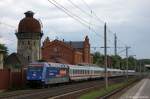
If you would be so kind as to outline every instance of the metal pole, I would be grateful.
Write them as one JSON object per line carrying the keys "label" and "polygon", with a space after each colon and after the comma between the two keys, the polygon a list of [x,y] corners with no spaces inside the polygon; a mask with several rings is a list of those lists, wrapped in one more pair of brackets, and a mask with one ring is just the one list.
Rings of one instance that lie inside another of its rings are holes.
{"label": "metal pole", "polygon": [[134,61],[134,68],[135,72],[136,70],[137,62],[136,64],[137,60],[136,59],[136,55],[129,55],[133,57]]}
{"label": "metal pole", "polygon": [[139,68],[140,76],[140,78],[142,74],[141,69],[142,62],[140,60],[140,67]]}
{"label": "metal pole", "polygon": [[128,61],[128,49],[131,47],[126,46],[126,72],[127,82],[128,80],[128,64],[129,66]]}
{"label": "metal pole", "polygon": [[106,24],[105,22],[104,29],[104,48],[105,62],[105,84],[106,90],[108,87],[108,83],[107,70],[107,33],[106,28]]}
{"label": "metal pole", "polygon": [[117,54],[117,37],[115,32],[114,37],[114,53],[116,57]]}
{"label": "metal pole", "polygon": [[116,67],[120,69],[120,67],[119,60],[118,62],[116,55],[117,57],[117,37],[115,32],[114,37],[114,52],[115,58],[117,62],[116,63],[118,64],[114,64],[118,66]]}
{"label": "metal pole", "polygon": [[137,62],[136,58],[136,54],[135,57],[135,62],[134,60],[135,68],[135,72],[136,70]]}

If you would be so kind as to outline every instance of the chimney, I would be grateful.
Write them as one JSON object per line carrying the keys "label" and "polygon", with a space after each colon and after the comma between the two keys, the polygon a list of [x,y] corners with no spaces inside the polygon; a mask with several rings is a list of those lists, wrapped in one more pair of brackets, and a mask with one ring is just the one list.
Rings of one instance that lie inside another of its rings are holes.
{"label": "chimney", "polygon": [[30,11],[28,11],[24,13],[26,17],[30,17],[33,18],[34,12]]}

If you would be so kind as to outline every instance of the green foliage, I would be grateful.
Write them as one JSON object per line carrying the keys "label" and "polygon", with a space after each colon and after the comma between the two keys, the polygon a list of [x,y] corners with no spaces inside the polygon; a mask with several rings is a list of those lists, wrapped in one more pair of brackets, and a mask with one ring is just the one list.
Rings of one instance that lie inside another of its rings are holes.
{"label": "green foliage", "polygon": [[[112,56],[107,56],[108,58],[108,67],[111,68],[126,69],[127,69],[127,59],[125,58],[123,58],[118,55],[114,56],[116,55],[110,55]],[[128,69],[132,70],[136,70],[139,71],[139,70],[140,63],[142,67],[141,67],[143,70],[144,64],[150,64],[150,59],[146,59],[138,60],[136,59],[132,56],[131,55],[128,59]],[[104,66],[104,64],[105,60],[104,55],[100,54],[99,52],[95,52],[93,55],[93,63],[99,65],[100,66]]]}
{"label": "green foliage", "polygon": [[8,49],[4,44],[0,44],[0,49],[4,51],[4,60],[8,55]]}
{"label": "green foliage", "polygon": [[111,64],[113,68],[120,68],[121,63],[122,59],[121,57],[117,55],[118,56],[113,55],[109,57],[111,58]]}
{"label": "green foliage", "polygon": [[78,98],[81,99],[95,99],[102,96],[106,95],[111,92],[119,88],[125,87],[124,86],[129,84],[135,81],[135,79],[131,79],[129,82],[125,82],[114,84],[113,84],[109,86],[108,87],[107,89],[103,88],[98,90],[92,91],[88,93],[84,94],[80,97]]}
{"label": "green foliage", "polygon": [[93,63],[98,65],[103,66],[104,64],[104,55],[100,54],[99,52],[95,52],[93,56]]}
{"label": "green foliage", "polygon": [[125,86],[126,85],[128,85],[137,80],[135,79],[137,78],[133,79],[135,78],[130,78],[128,82],[124,82],[113,84],[109,86],[108,87],[107,89],[103,88],[99,89],[100,90],[95,90],[87,93],[80,96],[79,99],[97,99],[99,97],[106,95],[111,92],[119,88],[121,88]]}

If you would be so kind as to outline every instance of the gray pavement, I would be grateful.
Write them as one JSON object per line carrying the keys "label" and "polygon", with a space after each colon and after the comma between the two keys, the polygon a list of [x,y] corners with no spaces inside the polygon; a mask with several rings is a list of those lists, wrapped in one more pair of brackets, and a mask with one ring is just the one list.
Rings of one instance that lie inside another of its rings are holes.
{"label": "gray pavement", "polygon": [[150,78],[146,78],[142,80],[141,81],[131,88],[118,99],[150,99]]}

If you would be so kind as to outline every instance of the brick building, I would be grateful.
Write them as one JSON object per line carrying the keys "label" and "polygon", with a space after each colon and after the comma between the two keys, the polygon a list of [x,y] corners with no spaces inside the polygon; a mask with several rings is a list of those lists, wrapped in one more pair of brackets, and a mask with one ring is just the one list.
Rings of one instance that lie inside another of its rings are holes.
{"label": "brick building", "polygon": [[59,63],[72,64],[87,63],[89,64],[93,62],[93,58],[91,54],[90,53],[90,47],[89,40],[88,36],[86,36],[84,41],[62,41],[58,40],[50,41],[48,37],[47,37],[43,43],[42,50],[42,59],[45,60],[49,62],[55,62]]}

